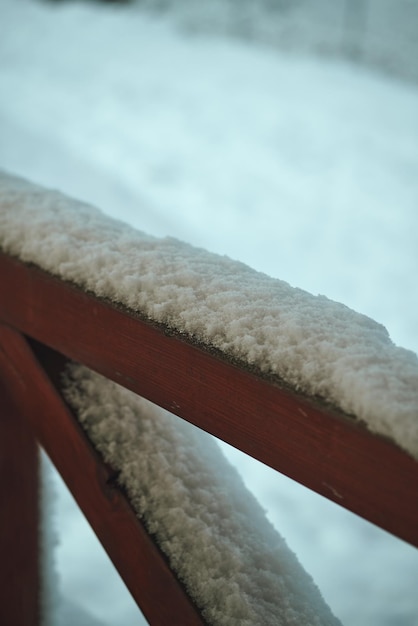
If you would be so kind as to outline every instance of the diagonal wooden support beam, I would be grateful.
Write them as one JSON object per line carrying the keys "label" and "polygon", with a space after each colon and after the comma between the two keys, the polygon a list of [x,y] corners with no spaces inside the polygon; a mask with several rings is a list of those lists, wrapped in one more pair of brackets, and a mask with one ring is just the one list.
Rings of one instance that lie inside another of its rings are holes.
{"label": "diagonal wooden support beam", "polygon": [[[163,626],[170,624],[181,626],[196,625],[205,623],[178,580],[170,569],[164,557],[152,540],[132,510],[127,500],[113,480],[112,471],[102,463],[86,436],[35,357],[26,340],[17,332],[5,326],[0,326],[0,378],[7,387],[16,407],[15,417],[23,424],[27,419],[27,431],[31,428],[67,484],[85,515],[148,621],[152,624]],[[27,626],[34,623],[29,621],[18,623]],[[8,620],[4,624],[19,624]],[[12,525],[13,519],[7,519]]]}
{"label": "diagonal wooden support beam", "polygon": [[[38,514],[38,446],[33,433],[15,403],[7,387],[8,376],[0,380],[0,515],[0,587],[1,591],[0,614],[0,623],[5,625],[22,626],[38,626],[40,616],[40,584]],[[17,376],[16,385],[18,393],[22,393],[22,387]],[[9,370],[9,374],[14,377],[16,372]],[[3,357],[0,344],[0,362]]]}

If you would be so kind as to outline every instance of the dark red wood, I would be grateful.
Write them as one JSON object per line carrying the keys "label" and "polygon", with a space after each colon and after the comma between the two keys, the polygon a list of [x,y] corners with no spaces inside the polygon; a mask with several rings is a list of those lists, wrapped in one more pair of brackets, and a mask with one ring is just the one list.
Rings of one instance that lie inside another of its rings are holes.
{"label": "dark red wood", "polygon": [[[23,424],[23,416],[27,417],[26,432],[30,424],[40,442],[70,489],[83,512],[148,621],[154,626],[197,626],[205,623],[182,586],[169,567],[164,556],[156,546],[134,513],[127,499],[115,483],[112,470],[103,463],[90,443],[76,420],[58,394],[36,359],[26,340],[17,332],[5,326],[0,326],[0,377],[6,383],[18,410],[14,415]],[[16,521],[10,514],[6,520],[5,533],[9,533]],[[17,622],[5,620],[0,623],[30,626],[31,622]]]}
{"label": "dark red wood", "polygon": [[167,335],[164,330],[141,320],[132,313],[86,293],[80,289],[4,255],[0,256],[0,319],[71,358],[79,361],[200,427],[377,525],[418,546],[418,463],[392,443],[367,431],[361,424],[322,403],[295,393],[276,382],[268,381],[178,337]]}
{"label": "dark red wood", "polygon": [[[31,430],[14,404],[3,379],[0,383],[0,545],[0,624],[18,626],[37,626],[40,622],[40,582],[38,524],[38,446]],[[24,393],[24,387],[18,382],[18,393]]]}

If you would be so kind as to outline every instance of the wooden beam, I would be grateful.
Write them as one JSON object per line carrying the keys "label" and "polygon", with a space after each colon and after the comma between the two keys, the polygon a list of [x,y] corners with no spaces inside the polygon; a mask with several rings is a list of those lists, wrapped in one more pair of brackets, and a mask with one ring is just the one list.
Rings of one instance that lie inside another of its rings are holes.
{"label": "wooden beam", "polygon": [[[36,359],[27,342],[19,333],[5,326],[0,326],[0,378],[6,383],[17,408],[15,415],[23,425],[24,417],[28,420],[26,431],[31,427],[42,445],[66,483],[144,615],[153,626],[197,626],[205,623],[182,586],[171,570],[165,558],[136,516],[127,499],[115,483],[112,470],[103,463],[90,443],[81,427],[62,400]],[[8,516],[5,537],[16,522],[15,517]],[[30,621],[17,623],[12,619],[0,622],[6,624],[31,625]],[[56,374],[59,368],[55,360]]]}
{"label": "wooden beam", "polygon": [[163,329],[145,322],[134,314],[84,292],[80,289],[4,255],[0,255],[0,319],[41,342],[80,362],[178,415],[366,519],[413,544],[418,546],[418,463],[391,442],[371,433],[353,419],[319,401],[293,392],[277,381],[269,381],[179,337],[167,335]]}
{"label": "wooden beam", "polygon": [[[1,591],[0,614],[0,623],[5,625],[22,626],[37,626],[40,622],[40,578],[38,520],[38,448],[34,435],[14,403],[3,378],[0,382],[0,500],[1,505],[0,518],[0,587]],[[23,392],[18,382],[19,393]]]}

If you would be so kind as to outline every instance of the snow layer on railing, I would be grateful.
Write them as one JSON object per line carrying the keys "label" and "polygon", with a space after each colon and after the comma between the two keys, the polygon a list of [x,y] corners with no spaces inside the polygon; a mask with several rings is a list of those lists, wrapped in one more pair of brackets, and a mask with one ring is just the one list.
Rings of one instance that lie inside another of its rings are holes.
{"label": "snow layer on railing", "polygon": [[257,368],[262,372],[276,375],[295,388],[311,395],[317,395],[364,421],[370,430],[390,438],[418,459],[418,359],[415,353],[395,346],[384,327],[372,320],[322,296],[315,296],[258,272],[239,262],[196,248],[172,238],[159,239],[135,230],[130,226],[106,216],[96,209],[53,191],[48,191],[18,178],[0,172],[0,248],[97,294],[123,304],[149,318]]}
{"label": "snow layer on railing", "polygon": [[244,485],[236,470],[229,463],[212,437],[190,424],[156,406],[81,365],[68,366],[64,381],[64,395],[77,414],[89,437],[107,462],[120,473],[118,479],[125,489],[135,510],[168,558],[172,567],[209,624],[224,626],[253,626],[257,624],[268,626],[336,626],[341,623],[332,614],[312,580],[268,520],[257,501]]}

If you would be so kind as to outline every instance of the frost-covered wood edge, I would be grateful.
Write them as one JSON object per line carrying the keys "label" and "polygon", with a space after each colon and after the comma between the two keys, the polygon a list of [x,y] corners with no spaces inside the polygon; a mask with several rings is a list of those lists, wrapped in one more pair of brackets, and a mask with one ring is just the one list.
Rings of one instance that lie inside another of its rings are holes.
{"label": "frost-covered wood edge", "polygon": [[371,433],[359,423],[324,404],[262,378],[176,336],[168,336],[163,330],[40,270],[2,254],[0,258],[0,320],[65,355],[80,362],[209,432],[319,493],[418,547],[418,506],[416,496],[418,477],[418,463],[390,441]]}
{"label": "frost-covered wood edge", "polygon": [[[54,385],[65,360],[59,355],[43,350],[42,366],[27,340],[18,332],[0,323],[0,377],[8,391],[0,396],[1,401],[11,400],[12,413],[4,412],[8,422],[2,424],[1,435],[9,434],[5,441],[10,447],[6,458],[14,464],[6,474],[19,477],[19,485],[9,481],[12,492],[6,502],[16,503],[3,519],[2,537],[7,544],[2,547],[2,575],[5,579],[2,589],[6,591],[0,611],[1,623],[19,626],[34,626],[40,623],[39,610],[39,579],[37,549],[37,515],[36,462],[33,458],[34,434],[51,459],[65,481],[138,605],[151,624],[158,626],[169,624],[184,626],[204,625],[205,622],[131,507],[128,500],[117,486],[112,470],[103,463],[74,416],[64,402]],[[31,457],[27,458],[28,447]]]}

